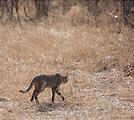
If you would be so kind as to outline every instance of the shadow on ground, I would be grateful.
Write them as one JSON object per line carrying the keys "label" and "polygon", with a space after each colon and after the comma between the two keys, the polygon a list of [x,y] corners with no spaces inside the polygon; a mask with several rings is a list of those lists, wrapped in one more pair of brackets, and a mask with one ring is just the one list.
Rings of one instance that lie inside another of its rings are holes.
{"label": "shadow on ground", "polygon": [[49,103],[46,103],[42,104],[36,107],[37,112],[47,112],[45,113],[49,112],[53,112],[51,111],[57,110],[61,111],[69,109],[72,110],[74,107],[74,105],[70,105],[66,103],[53,103],[55,104]]}

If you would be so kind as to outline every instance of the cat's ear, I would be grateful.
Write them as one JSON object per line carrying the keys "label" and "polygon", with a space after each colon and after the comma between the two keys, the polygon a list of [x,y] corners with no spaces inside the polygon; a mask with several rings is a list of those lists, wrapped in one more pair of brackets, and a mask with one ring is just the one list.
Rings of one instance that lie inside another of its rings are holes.
{"label": "cat's ear", "polygon": [[59,77],[60,77],[62,76],[58,73],[54,76]]}

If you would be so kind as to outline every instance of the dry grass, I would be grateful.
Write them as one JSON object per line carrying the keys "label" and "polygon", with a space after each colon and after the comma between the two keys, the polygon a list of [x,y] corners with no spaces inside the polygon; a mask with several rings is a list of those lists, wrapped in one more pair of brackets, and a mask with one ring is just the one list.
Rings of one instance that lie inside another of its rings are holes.
{"label": "dry grass", "polygon": [[[114,31],[112,26],[108,26],[94,27],[90,28],[85,25],[78,27],[73,27],[67,23],[67,26],[64,22],[50,25],[41,22],[37,24],[30,24],[23,23],[22,28],[17,25],[14,29],[11,25],[1,26],[0,37],[0,98],[5,98],[0,100],[0,118],[4,120],[13,119],[19,120],[24,119],[72,119],[92,119],[96,120],[107,119],[125,119],[129,120],[134,118],[133,107],[133,78],[124,78],[121,71],[123,66],[133,60],[133,45],[132,43],[134,39],[133,30],[123,27],[122,31],[119,35]],[[39,97],[41,103],[38,105],[29,102],[32,92],[24,95],[19,93],[19,89],[26,89],[34,76],[38,74],[54,74],[58,72],[64,74],[69,73],[69,83],[65,85],[61,86],[61,88],[67,100],[63,103],[60,98],[56,96],[56,105],[50,105],[51,97],[51,91],[47,88]],[[103,67],[108,67],[108,71],[103,71]],[[100,70],[104,72],[94,73]]]}

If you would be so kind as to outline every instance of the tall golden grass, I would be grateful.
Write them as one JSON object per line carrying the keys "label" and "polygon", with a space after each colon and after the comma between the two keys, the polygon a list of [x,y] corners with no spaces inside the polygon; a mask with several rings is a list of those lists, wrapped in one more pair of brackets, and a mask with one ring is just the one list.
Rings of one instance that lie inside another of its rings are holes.
{"label": "tall golden grass", "polygon": [[[65,23],[54,25],[47,25],[41,22],[36,25],[34,24],[26,24],[24,23],[23,27],[17,26],[14,28],[10,25],[5,26],[1,26],[0,36],[0,40],[1,45],[0,49],[0,63],[1,69],[0,74],[2,83],[1,87],[7,87],[7,90],[9,89],[8,87],[13,87],[11,88],[17,92],[15,87],[14,89],[14,83],[19,87],[24,86],[21,84],[27,85],[34,75],[39,74],[54,74],[57,72],[64,74],[69,71],[73,69],[79,69],[88,72],[98,71],[100,63],[103,59],[113,57],[119,60],[119,67],[122,68],[124,64],[128,63],[132,61],[133,51],[133,36],[132,31],[127,28],[123,28],[121,34],[117,34],[116,32],[112,32],[112,27],[94,27],[90,28],[86,26],[74,27],[70,25],[65,25]],[[109,64],[111,63],[106,63]]]}
{"label": "tall golden grass", "polygon": [[[0,93],[1,97],[11,100],[28,102],[31,96],[31,92],[25,95],[19,94],[19,89],[26,89],[31,81],[35,75],[40,74],[55,74],[58,72],[63,75],[69,72],[69,83],[62,87],[64,95],[72,102],[69,104],[82,104],[91,105],[91,107],[96,107],[96,105],[101,105],[106,103],[98,103],[88,96],[86,89],[90,89],[94,84],[90,77],[90,73],[106,70],[102,68],[107,67],[108,70],[112,69],[116,69],[118,71],[122,71],[123,66],[133,61],[133,56],[134,40],[133,29],[122,26],[120,35],[116,31],[116,26],[108,24],[103,23],[99,26],[95,26],[95,24],[90,25],[84,24],[77,26],[70,24],[69,19],[64,18],[61,17],[62,20],[57,21],[50,17],[47,21],[41,20],[37,23],[28,23],[22,22],[21,26],[17,25],[16,26],[8,24],[4,25],[5,26],[0,25],[1,28],[0,33]],[[50,90],[46,90],[44,96],[40,95],[40,101],[51,101]],[[85,89],[85,95],[84,92],[82,97],[78,95],[81,90]],[[117,80],[122,81],[122,76]],[[116,92],[111,90],[110,94]],[[58,97],[55,99],[60,100]],[[15,114],[18,115],[17,111]]]}

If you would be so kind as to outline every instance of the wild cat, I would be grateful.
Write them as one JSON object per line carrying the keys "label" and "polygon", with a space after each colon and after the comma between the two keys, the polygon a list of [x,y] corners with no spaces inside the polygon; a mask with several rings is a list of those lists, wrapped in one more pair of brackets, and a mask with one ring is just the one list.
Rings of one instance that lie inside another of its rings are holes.
{"label": "wild cat", "polygon": [[30,91],[33,85],[34,85],[35,88],[31,98],[30,100],[31,102],[35,99],[37,103],[39,103],[38,96],[41,92],[43,92],[45,88],[51,88],[52,90],[52,102],[54,103],[55,92],[61,97],[64,102],[65,97],[64,99],[64,97],[61,92],[60,93],[59,86],[62,84],[64,84],[68,82],[68,73],[67,76],[62,76],[58,73],[54,75],[41,75],[34,77],[34,78],[31,83],[29,87],[28,87],[26,91],[24,91],[20,90],[21,93],[25,93],[29,92],[29,89]]}

